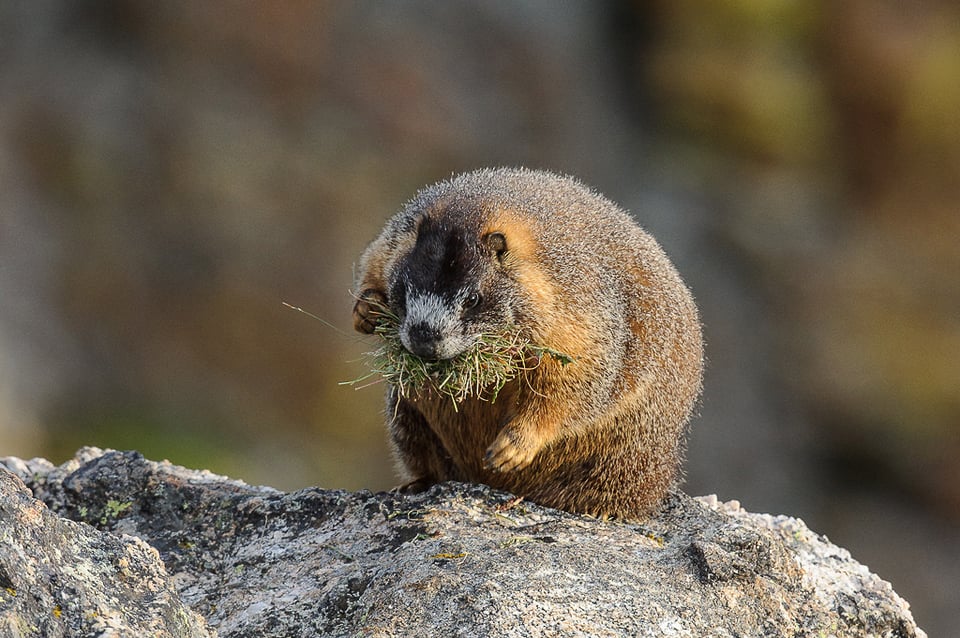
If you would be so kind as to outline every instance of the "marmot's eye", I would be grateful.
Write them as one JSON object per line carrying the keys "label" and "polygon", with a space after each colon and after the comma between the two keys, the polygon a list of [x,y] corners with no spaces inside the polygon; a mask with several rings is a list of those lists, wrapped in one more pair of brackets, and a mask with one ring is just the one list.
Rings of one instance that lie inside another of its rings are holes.
{"label": "marmot's eye", "polygon": [[464,304],[464,309],[468,310],[476,307],[481,301],[481,297],[479,293],[473,292],[465,299]]}

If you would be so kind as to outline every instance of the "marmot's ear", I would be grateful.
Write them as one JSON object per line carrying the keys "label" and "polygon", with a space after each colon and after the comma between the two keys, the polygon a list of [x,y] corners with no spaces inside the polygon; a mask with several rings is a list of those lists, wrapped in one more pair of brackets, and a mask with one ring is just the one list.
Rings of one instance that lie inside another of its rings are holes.
{"label": "marmot's ear", "polygon": [[488,249],[494,254],[498,261],[502,262],[507,249],[507,241],[505,235],[500,232],[491,232],[484,237],[484,242]]}

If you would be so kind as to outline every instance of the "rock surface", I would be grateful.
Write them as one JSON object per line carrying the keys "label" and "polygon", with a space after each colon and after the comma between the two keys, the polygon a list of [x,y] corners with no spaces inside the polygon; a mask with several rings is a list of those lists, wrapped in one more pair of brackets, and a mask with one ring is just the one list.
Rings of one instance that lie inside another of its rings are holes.
{"label": "rock surface", "polygon": [[[57,637],[92,636],[149,636],[210,637],[203,620],[182,602],[156,550],[140,539],[123,534],[103,533],[89,526],[59,517],[32,496],[19,478],[0,468],[0,635]],[[127,507],[112,505],[118,514]],[[110,517],[110,506],[101,515]]]}
{"label": "rock surface", "polygon": [[[195,612],[220,636],[423,635],[506,636],[588,635],[599,636],[847,636],[922,637],[905,602],[885,582],[795,518],[747,513],[734,504],[675,494],[659,516],[642,524],[596,521],[517,501],[483,486],[443,484],[415,497],[309,489],[288,493],[145,459],[139,454],[85,448],[59,468],[43,460],[4,459],[0,464],[3,495],[0,534],[0,629],[15,637],[41,627],[45,635],[122,635],[211,636]],[[2,470],[4,466],[20,478],[46,506],[31,498],[17,478]]]}

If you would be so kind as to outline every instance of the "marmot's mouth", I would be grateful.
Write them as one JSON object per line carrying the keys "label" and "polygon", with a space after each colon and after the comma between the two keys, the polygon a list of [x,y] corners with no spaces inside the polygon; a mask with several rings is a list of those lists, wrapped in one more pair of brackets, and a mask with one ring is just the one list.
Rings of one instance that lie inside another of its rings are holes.
{"label": "marmot's mouth", "polygon": [[457,353],[450,353],[446,341],[439,329],[424,322],[412,324],[405,322],[400,329],[400,338],[403,345],[410,353],[425,360],[433,360],[447,359]]}
{"label": "marmot's mouth", "polygon": [[399,336],[402,344],[407,351],[425,361],[433,362],[449,360],[461,355],[476,343],[481,335],[462,337],[453,337],[443,334],[440,330],[433,328],[426,324],[421,323],[410,326],[401,326]]}

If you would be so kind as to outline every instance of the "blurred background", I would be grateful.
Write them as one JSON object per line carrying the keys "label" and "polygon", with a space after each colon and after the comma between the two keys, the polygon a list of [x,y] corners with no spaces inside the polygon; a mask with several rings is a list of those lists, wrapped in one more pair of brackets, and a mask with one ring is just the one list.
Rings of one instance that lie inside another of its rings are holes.
{"label": "blurred background", "polygon": [[[749,510],[797,515],[893,584],[931,635],[960,635],[960,227],[960,8],[952,1],[780,0],[549,2],[215,2],[116,0],[79,3],[37,0],[0,3],[0,455],[43,456],[60,463],[84,443],[126,449],[276,487],[389,488],[395,480],[383,430],[380,387],[356,390],[338,384],[364,374],[360,355],[375,346],[350,332],[352,265],[387,217],[420,187],[460,171],[487,165],[524,165],[575,174],[627,208],[660,240],[695,293],[701,308],[709,360],[702,407],[690,433],[687,491],[740,500]],[[319,315],[332,327],[282,306],[283,300]]]}

